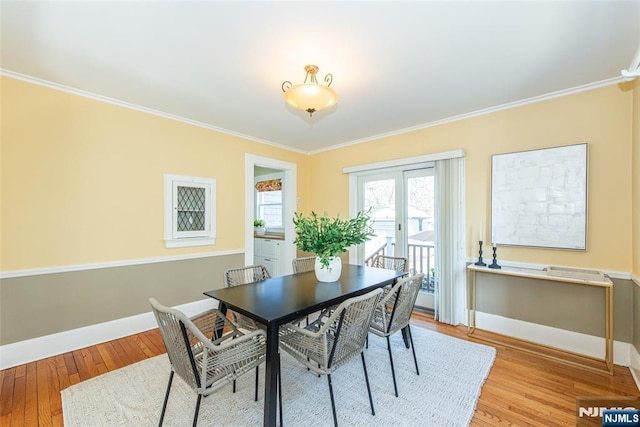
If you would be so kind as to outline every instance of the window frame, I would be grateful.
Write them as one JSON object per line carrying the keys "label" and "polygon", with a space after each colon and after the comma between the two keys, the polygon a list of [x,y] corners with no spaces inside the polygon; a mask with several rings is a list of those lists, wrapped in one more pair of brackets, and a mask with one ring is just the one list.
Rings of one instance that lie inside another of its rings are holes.
{"label": "window frame", "polygon": [[[164,233],[165,247],[170,248],[214,245],[216,237],[216,180],[212,178],[207,178],[170,174],[164,174]],[[179,186],[205,189],[205,230],[199,231],[177,231],[177,225],[178,210],[177,201],[177,189]]]}
{"label": "window frame", "polygon": [[[285,224],[284,220],[285,210],[285,194],[284,190],[285,180],[285,176],[284,172],[280,172],[269,174],[254,176],[254,218],[259,220],[258,215],[260,211],[260,206],[275,206],[280,205],[282,214],[282,227],[271,227],[267,221],[266,228],[267,232],[270,233],[276,234],[285,232]],[[258,182],[272,180],[275,179],[281,179],[283,184],[283,188],[281,191],[281,204],[273,204],[269,203],[261,204],[258,203],[259,192],[255,188],[255,186]]]}

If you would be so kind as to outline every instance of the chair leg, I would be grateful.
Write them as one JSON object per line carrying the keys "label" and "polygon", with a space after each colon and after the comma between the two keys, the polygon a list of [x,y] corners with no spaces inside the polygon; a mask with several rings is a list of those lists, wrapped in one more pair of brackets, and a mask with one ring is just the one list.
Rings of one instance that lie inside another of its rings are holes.
{"label": "chair leg", "polygon": [[367,387],[368,395],[370,403],[372,414],[373,415],[375,416],[374,404],[373,403],[372,396],[369,383],[366,365],[365,361],[364,352],[361,352],[361,356],[365,378],[366,383]]}
{"label": "chair leg", "polygon": [[199,412],[202,395],[200,394],[198,394],[195,412],[193,422],[193,427],[196,427],[197,425],[198,416]]}
{"label": "chair leg", "polygon": [[365,342],[365,346],[368,350],[368,339],[369,335],[368,332],[366,338]]}
{"label": "chair leg", "polygon": [[408,327],[405,327],[401,329],[401,331],[404,343],[406,348],[409,349],[410,345],[408,337],[408,331],[407,333]]}
{"label": "chair leg", "polygon": [[334,397],[332,387],[331,375],[329,374],[327,375],[328,381],[329,389],[332,408],[332,413],[334,422],[334,426],[337,427],[338,425],[336,411]]}
{"label": "chair leg", "polygon": [[172,380],[174,375],[174,371],[172,369],[171,371],[167,387],[164,401],[161,413],[161,415],[159,423],[159,427],[161,427],[162,426],[165,413],[172,384]]}
{"label": "chair leg", "polygon": [[417,375],[420,375],[418,367],[417,361],[414,344],[412,339],[412,335],[410,327],[408,325],[408,333],[410,341],[413,354],[414,361]]}
{"label": "chair leg", "polygon": [[233,380],[233,385],[232,392],[235,393],[236,393],[236,380]]}
{"label": "chair leg", "polygon": [[387,342],[388,350],[389,355],[393,381],[394,387],[395,396],[398,397],[398,393],[397,388],[395,373],[393,360],[389,336],[386,337]]}
{"label": "chair leg", "polygon": [[255,381],[255,386],[254,401],[258,401],[258,390],[259,372],[259,366],[256,366]]}

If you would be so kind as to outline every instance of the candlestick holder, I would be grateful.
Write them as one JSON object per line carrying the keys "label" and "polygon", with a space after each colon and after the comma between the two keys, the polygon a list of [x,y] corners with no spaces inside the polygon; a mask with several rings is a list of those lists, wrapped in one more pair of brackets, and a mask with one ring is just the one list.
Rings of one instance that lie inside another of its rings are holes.
{"label": "candlestick holder", "polygon": [[483,242],[481,239],[479,242],[479,257],[478,261],[473,265],[482,266],[486,266],[487,264],[483,262],[482,253],[483,255],[482,245],[483,247]]}
{"label": "candlestick holder", "polygon": [[493,262],[487,267],[494,269],[501,269],[501,267],[497,262],[497,256],[496,254],[497,248],[495,245],[493,248]]}

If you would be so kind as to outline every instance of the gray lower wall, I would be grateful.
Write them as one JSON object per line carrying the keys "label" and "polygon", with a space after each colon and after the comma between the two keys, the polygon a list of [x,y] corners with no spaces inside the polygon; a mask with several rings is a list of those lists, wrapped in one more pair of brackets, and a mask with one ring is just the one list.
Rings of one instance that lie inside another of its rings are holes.
{"label": "gray lower wall", "polygon": [[0,346],[29,339],[118,319],[151,311],[148,300],[152,296],[165,305],[173,306],[205,299],[203,292],[224,286],[223,274],[226,269],[244,266],[244,254],[221,256],[120,267],[116,267],[61,273],[38,275],[0,280]]}
{"label": "gray lower wall", "polygon": [[[483,273],[479,272],[476,277],[476,307],[478,311],[595,336],[605,337],[605,298],[603,288],[543,280]],[[614,339],[621,342],[634,343],[638,349],[640,327],[634,328],[634,313],[639,316],[640,294],[638,287],[630,280],[612,279],[614,283]]]}
{"label": "gray lower wall", "polygon": [[[204,258],[32,276],[0,280],[0,346],[42,336],[149,312],[148,298],[153,296],[166,305],[173,306],[204,299],[203,292],[223,286],[223,274],[226,269],[244,266],[244,254],[236,254]],[[602,289],[550,281],[477,273],[477,310],[483,312],[597,336],[604,336],[604,295]],[[614,279],[614,338],[619,341],[632,343],[640,353],[640,286],[629,280]]]}

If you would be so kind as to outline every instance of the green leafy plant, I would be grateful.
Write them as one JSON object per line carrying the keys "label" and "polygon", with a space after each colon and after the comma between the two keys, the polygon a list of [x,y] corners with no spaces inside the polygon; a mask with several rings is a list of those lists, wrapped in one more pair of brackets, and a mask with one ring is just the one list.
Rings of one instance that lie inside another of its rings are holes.
{"label": "green leafy plant", "polygon": [[311,212],[311,216],[305,217],[300,213],[296,211],[293,222],[295,226],[296,237],[294,243],[300,250],[316,254],[324,268],[329,268],[329,258],[346,251],[351,246],[363,243],[375,235],[371,226],[372,221],[367,212],[358,212],[357,216],[353,218],[342,220],[339,215],[332,219],[328,217],[326,211],[322,216],[318,216],[315,212]]}
{"label": "green leafy plant", "polygon": [[253,221],[253,226],[256,227],[265,227],[265,221],[261,219],[257,219]]}

